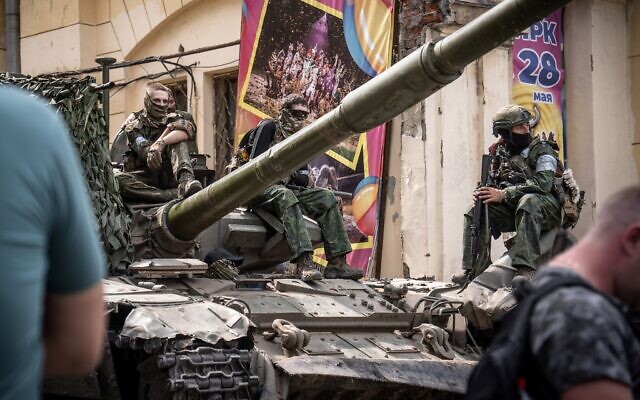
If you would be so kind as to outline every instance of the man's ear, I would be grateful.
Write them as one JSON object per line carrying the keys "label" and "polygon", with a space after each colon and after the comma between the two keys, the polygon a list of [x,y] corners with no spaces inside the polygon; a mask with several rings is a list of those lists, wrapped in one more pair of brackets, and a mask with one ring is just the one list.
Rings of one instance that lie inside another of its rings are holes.
{"label": "man's ear", "polygon": [[624,251],[629,255],[633,255],[637,256],[640,255],[640,223],[634,223],[627,228],[622,238]]}

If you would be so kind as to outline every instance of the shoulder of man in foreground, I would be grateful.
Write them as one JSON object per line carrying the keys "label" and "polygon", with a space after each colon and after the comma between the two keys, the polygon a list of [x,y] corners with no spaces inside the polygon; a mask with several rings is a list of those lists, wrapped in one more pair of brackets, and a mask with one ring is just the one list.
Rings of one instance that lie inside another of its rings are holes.
{"label": "shoulder of man in foreground", "polygon": [[42,225],[48,236],[48,269],[45,285],[46,294],[42,338],[45,350],[44,367],[45,375],[63,375],[89,372],[97,362],[101,354],[104,324],[101,279],[105,270],[105,261],[95,228],[94,217],[85,182],[82,176],[79,158],[64,122],[50,107],[21,90],[3,87],[0,91],[0,117],[9,131],[19,130],[7,142],[7,146],[37,148],[39,152],[38,168],[46,170],[37,188],[50,202],[48,207],[42,208],[42,213],[47,213],[50,226]]}
{"label": "shoulder of man in foreground", "polygon": [[[584,397],[584,389],[590,389],[592,394],[603,388],[610,394],[621,388],[627,393],[634,383],[629,367],[632,363],[633,352],[639,352],[638,342],[633,340],[633,334],[620,307],[605,295],[584,287],[572,286],[561,288],[541,299],[534,308],[531,317],[531,349],[546,379],[559,394],[570,394],[566,399],[571,399],[577,393]],[[560,268],[553,268],[540,274],[539,281],[549,280],[555,277],[573,275],[578,276],[575,272]],[[601,385],[593,385],[597,381]]]}

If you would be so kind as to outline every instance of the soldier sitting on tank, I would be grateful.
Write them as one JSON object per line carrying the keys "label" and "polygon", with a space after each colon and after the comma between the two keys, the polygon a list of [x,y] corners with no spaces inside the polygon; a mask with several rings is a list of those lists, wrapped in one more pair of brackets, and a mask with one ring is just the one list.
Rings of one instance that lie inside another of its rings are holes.
{"label": "soldier sitting on tank", "polygon": [[202,189],[200,182],[195,179],[189,155],[188,140],[195,136],[195,126],[192,122],[176,113],[166,114],[171,94],[170,90],[160,83],[151,83],[147,86],[144,101],[144,108],[129,118],[124,127],[130,151],[125,156],[125,171],[116,174],[123,199],[127,200],[154,203],[166,202],[179,198],[185,198]]}
{"label": "soldier sitting on tank", "polygon": [[[322,279],[322,274],[316,269],[312,259],[313,248],[302,215],[306,215],[317,221],[321,229],[325,252],[328,262],[324,270],[324,278],[360,279],[363,271],[350,268],[346,261],[346,256],[351,250],[351,245],[344,227],[342,215],[337,199],[331,191],[321,188],[307,188],[309,181],[308,170],[306,166],[296,172],[287,180],[269,187],[251,201],[249,206],[262,208],[274,214],[283,224],[291,262],[296,264],[296,275],[306,281]],[[254,131],[249,158],[256,157],[305,126],[309,113],[305,99],[298,95],[290,95],[285,99],[278,119],[263,120]],[[303,189],[290,189],[287,184]]]}
{"label": "soldier sitting on tank", "polygon": [[[508,250],[512,265],[518,270],[516,274],[528,278],[533,276],[538,265],[541,254],[540,238],[541,232],[561,226],[561,194],[562,188],[555,184],[556,170],[559,162],[555,142],[542,140],[538,137],[533,137],[530,124],[532,116],[525,108],[517,105],[509,105],[500,109],[493,118],[493,132],[495,136],[500,136],[500,140],[489,148],[489,152],[493,157],[489,174],[495,181],[495,187],[483,186],[473,192],[474,202],[481,201],[488,205],[489,221],[490,229],[480,229],[478,243],[485,244],[489,242],[489,231],[497,238],[501,232],[517,232]],[[481,247],[475,261],[471,259],[473,214],[471,210],[464,218],[463,253],[463,274],[454,275],[452,281],[462,284],[480,274],[486,267],[489,259],[488,246]]]}

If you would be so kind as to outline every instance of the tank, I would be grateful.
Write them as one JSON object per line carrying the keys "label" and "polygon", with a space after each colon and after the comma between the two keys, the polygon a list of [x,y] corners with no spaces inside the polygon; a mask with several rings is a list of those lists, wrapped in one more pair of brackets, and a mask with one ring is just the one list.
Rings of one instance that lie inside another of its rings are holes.
{"label": "tank", "polygon": [[[238,207],[315,156],[354,134],[384,123],[459,77],[465,66],[564,4],[569,0],[504,0],[469,24],[444,39],[428,43],[345,97],[338,107],[252,161],[185,200],[159,205],[132,206],[131,244],[135,261],[123,272],[105,279],[104,288],[109,324],[104,361],[95,373],[83,379],[47,382],[46,392],[85,398],[191,399],[392,398],[450,399],[463,397],[468,377],[479,353],[459,311],[463,304],[450,294],[459,289],[452,284],[422,280],[399,279],[375,281],[323,280],[307,284],[295,278],[264,273],[240,274],[223,259],[216,266],[230,272],[229,279],[213,279],[211,267],[193,257],[196,243],[206,241],[206,230],[219,223],[217,246],[254,255],[253,266],[276,263],[287,258],[277,249],[285,240],[267,216]],[[315,222],[309,220],[309,228],[313,231]]]}

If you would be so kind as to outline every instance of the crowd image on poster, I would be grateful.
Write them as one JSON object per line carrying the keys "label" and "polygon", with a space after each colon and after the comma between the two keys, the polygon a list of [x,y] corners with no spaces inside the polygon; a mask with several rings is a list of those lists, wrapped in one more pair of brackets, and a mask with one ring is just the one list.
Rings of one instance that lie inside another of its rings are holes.
{"label": "crowd image on poster", "polygon": [[308,4],[297,1],[298,13],[291,15],[291,0],[269,2],[264,16],[262,30],[271,34],[260,36],[249,75],[249,87],[244,101],[267,115],[277,115],[279,106],[286,96],[293,93],[303,95],[308,103],[312,119],[319,117],[337,106],[345,95],[370,78],[358,68],[349,55],[342,31],[342,21],[334,16]]}

